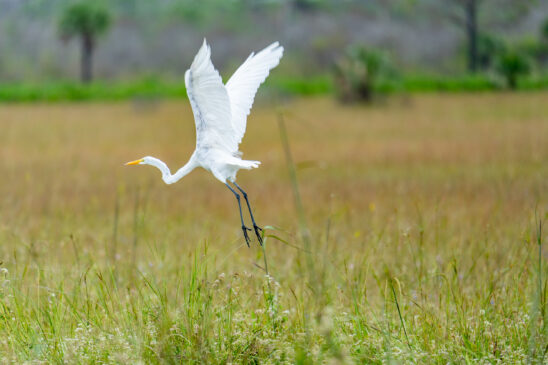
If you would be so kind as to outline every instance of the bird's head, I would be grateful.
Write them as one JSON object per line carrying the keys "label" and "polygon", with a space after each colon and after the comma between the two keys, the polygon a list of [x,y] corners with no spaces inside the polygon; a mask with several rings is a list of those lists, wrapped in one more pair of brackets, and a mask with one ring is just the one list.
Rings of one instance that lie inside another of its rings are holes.
{"label": "bird's head", "polygon": [[162,161],[154,157],[148,156],[147,156],[140,159],[128,162],[125,164],[126,166],[131,165],[150,165],[155,167],[161,171],[162,173],[162,177],[165,179],[169,177],[170,173],[169,169],[166,164]]}
{"label": "bird's head", "polygon": [[142,165],[146,164],[151,165],[153,164],[152,161],[154,158],[147,156],[140,159],[128,162],[125,164],[126,166],[133,165]]}
{"label": "bird's head", "polygon": [[162,161],[154,157],[147,156],[140,159],[128,162],[124,165],[150,165],[155,167],[160,170],[162,174],[162,178],[166,184],[171,184],[177,181],[184,176],[194,169],[196,166],[192,159],[187,164],[177,171],[176,175],[172,175],[167,165]]}
{"label": "bird's head", "polygon": [[166,164],[162,161],[154,157],[148,156],[146,156],[140,159],[128,162],[125,164],[126,166],[131,165],[150,165],[155,167],[161,170],[163,174],[164,174],[169,171]]}

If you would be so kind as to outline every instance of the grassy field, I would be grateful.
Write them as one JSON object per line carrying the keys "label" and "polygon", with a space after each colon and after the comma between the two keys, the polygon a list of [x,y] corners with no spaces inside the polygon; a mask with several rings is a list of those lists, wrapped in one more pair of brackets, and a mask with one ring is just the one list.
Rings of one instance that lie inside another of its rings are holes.
{"label": "grassy field", "polygon": [[[546,298],[547,294],[546,233],[539,233],[539,222],[546,222],[548,203],[548,93],[498,94],[418,95],[368,107],[343,107],[326,98],[295,100],[277,108],[258,106],[251,115],[242,148],[245,158],[262,160],[260,170],[239,172],[239,184],[249,192],[258,223],[268,227],[264,254],[257,244],[248,249],[243,240],[234,196],[208,173],[198,169],[177,184],[165,186],[152,167],[123,167],[124,162],[151,154],[168,162],[173,171],[185,162],[194,148],[194,125],[187,101],[65,104],[0,105],[0,362],[44,361],[50,363],[438,363],[510,363],[547,361]],[[278,124],[280,111],[285,119],[303,210],[297,209]]]}

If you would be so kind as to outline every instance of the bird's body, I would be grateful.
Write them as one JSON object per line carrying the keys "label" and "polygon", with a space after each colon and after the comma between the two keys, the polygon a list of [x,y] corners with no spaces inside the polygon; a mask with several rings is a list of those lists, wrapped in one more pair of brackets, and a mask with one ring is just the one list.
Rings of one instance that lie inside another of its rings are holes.
{"label": "bird's body", "polygon": [[259,161],[242,160],[238,147],[245,133],[247,120],[258,88],[268,75],[271,69],[277,66],[283,54],[283,48],[276,42],[256,54],[252,53],[238,69],[225,85],[211,61],[211,51],[205,39],[203,44],[185,75],[185,82],[196,125],[196,149],[186,164],[173,174],[165,163],[156,158],[148,156],[127,164],[147,164],[157,167],[162,173],[162,179],[167,184],[173,184],[197,167],[201,167],[212,173],[218,180],[227,185],[237,198],[240,209],[240,215],[245,238],[249,240],[241,212],[240,197],[228,183],[233,183],[242,193],[246,200],[257,237],[262,240],[257,231],[261,229],[256,225],[247,200],[247,194],[235,183],[238,170],[255,168],[261,165]]}

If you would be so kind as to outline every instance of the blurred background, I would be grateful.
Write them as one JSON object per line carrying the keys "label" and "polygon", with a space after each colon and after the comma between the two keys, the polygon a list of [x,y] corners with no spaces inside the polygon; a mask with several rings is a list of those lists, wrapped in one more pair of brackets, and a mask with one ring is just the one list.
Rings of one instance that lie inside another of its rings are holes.
{"label": "blurred background", "polygon": [[[548,0],[0,0],[0,363],[232,363],[361,364],[546,363],[548,344],[548,273],[545,225],[548,205]],[[240,149],[244,158],[263,162],[258,170],[238,172],[238,184],[247,191],[258,224],[265,227],[265,246],[245,246],[235,197],[208,172],[198,168],[176,184],[166,186],[155,168],[123,166],[125,162],[149,155],[163,159],[174,172],[188,160],[195,146],[195,125],[184,87],[184,74],[206,36],[211,46],[213,62],[225,79],[251,54],[278,40],[285,48],[284,57],[259,90]]]}
{"label": "blurred background", "polygon": [[[214,64],[224,73],[231,73],[252,50],[259,50],[277,39],[285,46],[287,52],[270,85],[285,93],[325,93],[337,90],[342,99],[370,98],[375,91],[448,89],[539,88],[548,86],[548,78],[545,71],[548,60],[548,2],[540,0],[269,0],[162,0],[158,1],[136,0],[77,2],[70,0],[0,0],[0,98],[7,100],[64,98],[86,98],[110,92],[93,91],[61,90],[59,83],[70,83],[76,80],[126,84],[124,90],[109,91],[119,97],[135,94],[183,96],[184,88],[177,87],[204,37],[212,44]],[[17,92],[13,89],[24,84],[26,88]]]}

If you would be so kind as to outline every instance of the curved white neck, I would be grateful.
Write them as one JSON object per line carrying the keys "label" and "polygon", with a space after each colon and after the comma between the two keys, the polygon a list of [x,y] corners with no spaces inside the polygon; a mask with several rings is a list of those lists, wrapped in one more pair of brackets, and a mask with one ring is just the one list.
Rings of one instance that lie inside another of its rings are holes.
{"label": "curved white neck", "polygon": [[195,168],[197,167],[192,157],[189,161],[174,174],[171,174],[169,167],[162,161],[156,158],[152,157],[148,157],[147,161],[144,163],[158,168],[161,172],[163,181],[167,184],[172,184],[176,182],[189,173]]}

